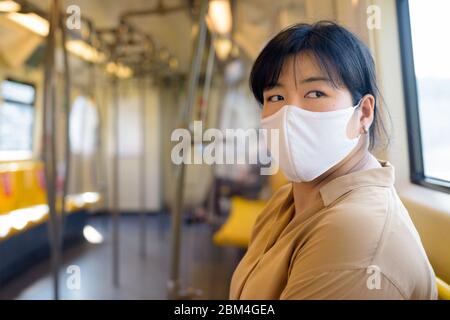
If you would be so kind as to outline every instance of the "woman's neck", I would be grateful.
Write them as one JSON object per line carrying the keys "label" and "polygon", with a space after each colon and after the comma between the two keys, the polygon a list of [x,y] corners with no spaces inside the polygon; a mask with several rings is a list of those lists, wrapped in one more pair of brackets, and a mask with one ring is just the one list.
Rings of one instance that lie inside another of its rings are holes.
{"label": "woman's neck", "polygon": [[360,140],[356,148],[345,158],[338,164],[328,170],[320,176],[312,181],[308,182],[293,183],[293,191],[295,208],[297,213],[303,212],[306,209],[312,204],[315,199],[320,196],[319,191],[321,187],[330,181],[338,177],[354,172],[380,167],[379,163],[373,155],[368,150],[368,139],[367,135],[363,135]]}

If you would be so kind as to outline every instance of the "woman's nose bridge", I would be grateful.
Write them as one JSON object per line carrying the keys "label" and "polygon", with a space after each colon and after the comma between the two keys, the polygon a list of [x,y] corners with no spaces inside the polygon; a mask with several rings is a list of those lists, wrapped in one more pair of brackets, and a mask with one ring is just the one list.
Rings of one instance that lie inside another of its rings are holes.
{"label": "woman's nose bridge", "polygon": [[298,90],[292,90],[287,96],[286,100],[286,104],[291,105],[297,106],[301,106],[302,98]]}

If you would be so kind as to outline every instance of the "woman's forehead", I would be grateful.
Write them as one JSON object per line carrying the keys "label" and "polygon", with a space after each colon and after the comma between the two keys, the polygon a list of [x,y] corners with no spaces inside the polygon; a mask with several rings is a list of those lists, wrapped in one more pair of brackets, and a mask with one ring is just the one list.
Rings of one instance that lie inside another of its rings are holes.
{"label": "woman's forehead", "polygon": [[312,82],[307,80],[316,79],[322,79],[331,81],[328,76],[324,71],[320,68],[316,58],[310,53],[305,52],[300,54],[289,56],[284,62],[281,70],[280,75],[278,82],[283,84],[286,82],[293,83],[297,84],[305,82]]}
{"label": "woman's forehead", "polygon": [[297,81],[313,77],[328,77],[319,66],[315,57],[309,53],[305,52],[295,55],[289,56],[284,62],[281,71],[279,80],[284,79],[291,81],[295,79]]}

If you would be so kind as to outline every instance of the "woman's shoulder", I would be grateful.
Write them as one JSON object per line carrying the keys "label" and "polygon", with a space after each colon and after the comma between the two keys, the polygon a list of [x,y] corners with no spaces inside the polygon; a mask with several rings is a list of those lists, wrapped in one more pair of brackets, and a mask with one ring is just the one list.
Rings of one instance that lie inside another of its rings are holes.
{"label": "woman's shoulder", "polygon": [[356,189],[343,196],[339,200],[317,213],[310,223],[307,242],[303,246],[301,252],[310,260],[309,265],[315,265],[325,270],[345,268],[364,268],[370,265],[377,252],[388,222],[390,213],[388,209],[389,195],[387,190],[378,190],[374,191],[372,187]]}
{"label": "woman's shoulder", "polygon": [[[394,200],[391,195],[389,188],[381,188],[374,186],[360,188],[354,189],[333,204],[325,208],[321,218],[318,224],[318,229],[325,229],[326,234],[349,238],[345,240],[360,240],[356,243],[364,244],[363,238],[373,243],[379,239],[386,225],[390,213],[391,202]],[[333,239],[333,237],[328,238]]]}
{"label": "woman's shoulder", "polygon": [[353,189],[336,200],[336,201],[325,207],[324,211],[326,212],[325,218],[328,219],[346,222],[349,220],[362,222],[366,221],[369,222],[372,220],[380,218],[384,220],[389,212],[392,202],[396,202],[398,199],[394,196],[395,190],[391,187],[365,186]]}
{"label": "woman's shoulder", "polygon": [[320,243],[321,252],[327,252],[326,258],[319,252],[318,255],[327,260],[322,263],[335,263],[349,265],[353,263],[353,267],[366,267],[380,258],[392,255],[392,250],[400,257],[410,252],[401,252],[400,248],[409,242],[409,249],[416,247],[416,243],[420,241],[416,236],[416,230],[410,221],[408,213],[397,196],[394,187],[388,187],[369,186],[354,189],[321,211],[316,217],[309,237],[311,248],[315,250],[314,244]]}
{"label": "woman's shoulder", "polygon": [[[313,265],[330,270],[350,268],[369,268],[376,267],[403,292],[405,297],[416,296],[426,297],[422,291],[427,292],[432,289],[433,284],[429,280],[434,278],[418,234],[405,208],[398,197],[394,187],[386,188],[371,186],[353,190],[333,205],[325,209],[322,216],[317,222],[314,233],[310,240],[310,245],[302,248],[310,252],[303,252],[305,258],[313,260]],[[313,245],[320,243],[320,247]]]}

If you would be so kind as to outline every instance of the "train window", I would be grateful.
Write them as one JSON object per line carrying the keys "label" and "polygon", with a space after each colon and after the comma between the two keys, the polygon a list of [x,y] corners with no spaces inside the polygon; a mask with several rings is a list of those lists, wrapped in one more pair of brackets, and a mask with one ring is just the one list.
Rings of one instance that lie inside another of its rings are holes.
{"label": "train window", "polygon": [[0,109],[0,160],[17,160],[30,158],[32,156],[33,138],[34,109],[35,95],[35,87],[29,84],[7,79],[0,83],[1,98]]}
{"label": "train window", "polygon": [[443,33],[450,31],[447,20],[447,15],[450,10],[450,2],[446,0],[431,0],[427,1],[417,0],[398,0],[397,3],[404,84],[410,158],[410,172],[412,182],[450,193],[450,89],[450,65],[447,60],[450,55],[450,43],[437,35],[436,31]]}

